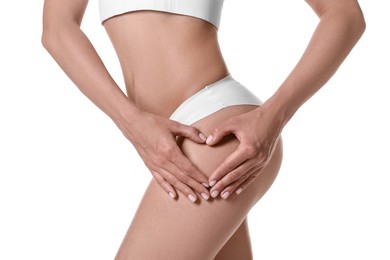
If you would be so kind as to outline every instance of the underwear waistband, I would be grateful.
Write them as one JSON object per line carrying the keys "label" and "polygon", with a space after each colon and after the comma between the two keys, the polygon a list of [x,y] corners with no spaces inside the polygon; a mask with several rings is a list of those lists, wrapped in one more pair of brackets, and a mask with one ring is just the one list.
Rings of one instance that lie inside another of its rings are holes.
{"label": "underwear waistband", "polygon": [[231,74],[217,81],[206,86],[185,100],[174,112],[169,119],[179,122],[183,124],[190,125],[203,118],[214,113],[223,108],[236,105],[261,105],[264,103],[244,86],[233,78]]}

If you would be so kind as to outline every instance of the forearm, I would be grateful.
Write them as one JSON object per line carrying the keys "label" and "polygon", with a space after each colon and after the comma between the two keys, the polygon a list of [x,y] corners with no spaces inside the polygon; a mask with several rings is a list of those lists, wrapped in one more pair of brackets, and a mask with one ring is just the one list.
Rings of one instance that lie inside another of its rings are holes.
{"label": "forearm", "polygon": [[287,123],[299,108],[323,86],[333,75],[350,52],[361,36],[365,28],[365,24],[363,16],[357,11],[351,11],[347,9],[336,9],[330,9],[320,16],[320,21],[303,55],[293,70],[272,97],[265,103],[271,110],[283,126]]}
{"label": "forearm", "polygon": [[113,120],[119,126],[124,117],[131,117],[137,110],[134,104],[123,92],[117,85],[108,72],[93,46],[85,35],[77,25],[63,25],[58,28],[48,29],[43,33],[42,42],[44,46],[63,70],[81,91],[85,95],[97,106]]}

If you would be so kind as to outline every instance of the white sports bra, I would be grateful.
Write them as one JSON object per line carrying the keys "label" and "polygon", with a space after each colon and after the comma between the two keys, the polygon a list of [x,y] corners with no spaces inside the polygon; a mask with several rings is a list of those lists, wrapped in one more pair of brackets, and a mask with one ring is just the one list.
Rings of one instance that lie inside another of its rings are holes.
{"label": "white sports bra", "polygon": [[137,10],[150,10],[166,12],[196,17],[209,22],[217,28],[219,27],[224,0],[99,0],[100,17],[102,23],[106,20],[114,16]]}

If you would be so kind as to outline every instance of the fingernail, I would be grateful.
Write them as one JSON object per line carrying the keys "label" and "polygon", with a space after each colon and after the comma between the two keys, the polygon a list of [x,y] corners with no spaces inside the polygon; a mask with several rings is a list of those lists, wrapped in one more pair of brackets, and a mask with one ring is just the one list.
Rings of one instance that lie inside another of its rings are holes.
{"label": "fingernail", "polygon": [[243,188],[239,188],[236,192],[237,196],[238,195],[243,191]]}
{"label": "fingernail", "polygon": [[230,194],[229,192],[225,192],[220,196],[224,199],[227,199]]}
{"label": "fingernail", "polygon": [[211,187],[215,185],[216,184],[216,180],[213,180],[209,182],[209,186]]}
{"label": "fingernail", "polygon": [[199,135],[200,139],[204,142],[207,140],[205,135],[203,133],[199,133]]}
{"label": "fingernail", "polygon": [[212,141],[213,137],[212,135],[209,135],[206,141],[207,145],[208,144]]}
{"label": "fingernail", "polygon": [[215,198],[218,196],[219,192],[220,191],[216,190],[212,192],[211,195],[214,199]]}
{"label": "fingernail", "polygon": [[191,195],[188,195],[188,199],[192,202],[194,203],[196,200],[196,199],[193,195],[189,194]]}
{"label": "fingernail", "polygon": [[205,183],[202,183],[204,187],[205,186],[206,188],[210,187],[209,184]]}
{"label": "fingernail", "polygon": [[206,200],[210,199],[209,198],[209,196],[205,193],[201,193],[201,196]]}
{"label": "fingernail", "polygon": [[174,199],[174,194],[171,192],[169,192],[169,196],[173,199]]}

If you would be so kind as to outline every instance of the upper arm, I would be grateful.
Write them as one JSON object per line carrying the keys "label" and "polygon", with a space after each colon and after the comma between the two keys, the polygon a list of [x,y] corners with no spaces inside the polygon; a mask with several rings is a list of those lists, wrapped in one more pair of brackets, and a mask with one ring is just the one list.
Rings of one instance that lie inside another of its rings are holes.
{"label": "upper arm", "polygon": [[48,28],[69,24],[80,26],[86,7],[88,3],[88,0],[44,0],[43,17],[43,26],[45,32]]}

